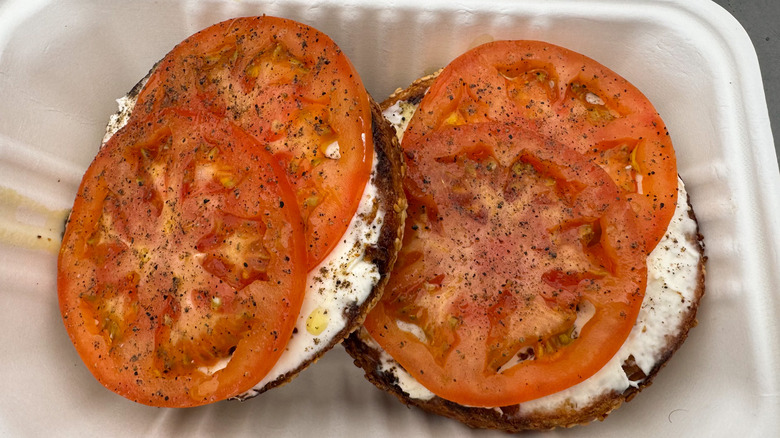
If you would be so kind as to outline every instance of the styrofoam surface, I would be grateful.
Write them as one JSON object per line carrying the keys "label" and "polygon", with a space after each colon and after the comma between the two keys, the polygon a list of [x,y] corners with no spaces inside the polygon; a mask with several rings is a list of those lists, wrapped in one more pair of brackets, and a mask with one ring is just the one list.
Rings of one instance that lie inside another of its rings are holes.
{"label": "styrofoam surface", "polygon": [[108,117],[115,109],[114,99],[124,94],[174,45],[197,30],[232,16],[267,14],[295,19],[317,27],[334,38],[351,58],[374,97],[381,101],[394,89],[440,67],[472,45],[492,39],[542,39],[582,52],[614,69],[644,91],[665,119],[677,150],[680,173],[686,181],[706,241],[708,258],[707,293],[688,341],[649,388],[602,423],[547,434],[551,436],[774,436],[780,429],[780,338],[778,324],[780,280],[780,181],[757,60],[747,35],[732,17],[709,1],[444,1],[425,6],[419,1],[284,2],[238,1],[104,2],[100,1],[14,0],[0,4],[0,371],[0,436],[194,436],[222,434],[254,436],[493,436],[494,432],[472,431],[455,422],[408,409],[370,385],[339,347],[289,385],[244,403],[224,402],[201,408],[181,410],[150,408],[130,402],[100,387],[81,363],[62,326],[56,300],[56,251],[64,217],[73,200],[81,176],[97,150]]}

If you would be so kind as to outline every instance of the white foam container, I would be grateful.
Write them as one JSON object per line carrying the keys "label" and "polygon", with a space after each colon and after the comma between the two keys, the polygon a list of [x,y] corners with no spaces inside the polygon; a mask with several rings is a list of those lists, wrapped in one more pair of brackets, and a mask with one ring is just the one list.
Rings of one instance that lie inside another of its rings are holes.
{"label": "white foam container", "polygon": [[97,150],[109,114],[115,111],[114,99],[124,94],[176,43],[204,27],[230,17],[265,13],[299,20],[330,34],[352,59],[373,97],[381,100],[398,87],[440,67],[476,43],[492,39],[539,39],[565,46],[596,59],[630,80],[651,99],[667,124],[677,151],[679,170],[687,184],[706,241],[708,258],[707,293],[689,339],[649,388],[602,423],[545,434],[551,436],[775,436],[780,430],[780,295],[780,179],[756,55],[747,35],[734,18],[710,1],[565,1],[448,1],[427,3],[411,0],[324,2],[205,1],[133,2],[10,0],[0,4],[0,436],[453,436],[505,436],[494,432],[471,431],[458,423],[408,409],[364,380],[339,347],[288,385],[246,402],[223,402],[195,409],[156,409],[132,403],[102,388],[81,363],[61,324],[56,295],[56,253],[64,215],[72,203],[80,178]]}

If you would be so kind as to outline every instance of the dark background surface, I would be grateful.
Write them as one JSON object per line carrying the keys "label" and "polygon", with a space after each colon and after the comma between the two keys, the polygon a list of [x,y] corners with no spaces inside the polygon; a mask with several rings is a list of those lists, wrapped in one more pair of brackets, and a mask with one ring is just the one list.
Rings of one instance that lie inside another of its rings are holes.
{"label": "dark background surface", "polygon": [[759,60],[773,134],[775,150],[780,160],[780,148],[777,143],[780,138],[780,0],[713,0],[732,14],[742,25],[746,30],[756,50]]}

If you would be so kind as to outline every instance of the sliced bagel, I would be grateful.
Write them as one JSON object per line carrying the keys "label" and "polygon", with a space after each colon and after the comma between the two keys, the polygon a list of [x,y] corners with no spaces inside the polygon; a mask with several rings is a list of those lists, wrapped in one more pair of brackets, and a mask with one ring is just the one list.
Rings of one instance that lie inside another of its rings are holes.
{"label": "sliced bagel", "polygon": [[[126,130],[137,130],[170,112],[187,112],[193,123],[212,118],[240,134],[244,142],[255,141],[258,154],[272,156],[279,168],[288,174],[281,184],[290,186],[297,202],[280,202],[279,208],[298,210],[305,234],[308,266],[296,267],[305,271],[305,293],[294,314],[285,317],[291,330],[274,349],[274,365],[250,387],[230,393],[229,398],[246,399],[287,382],[358,327],[381,294],[400,247],[406,205],[402,185],[404,168],[394,131],[363,87],[355,70],[340,50],[327,36],[306,25],[267,16],[239,18],[214,25],[185,40],[155,66],[126,96],[118,99],[119,111],[110,118],[101,149],[138,147],[145,154],[145,145],[115,146],[127,137]],[[195,245],[191,263],[211,263],[206,271],[246,272],[253,267],[251,260],[244,260],[244,270],[230,268],[230,260]],[[208,154],[205,166],[192,168],[189,179],[211,178],[228,190],[236,184],[225,171],[208,162],[220,150]],[[230,365],[235,347],[201,363],[191,372],[215,377]],[[183,406],[217,401],[207,396],[181,404],[162,395],[139,398],[119,387],[105,386],[141,403],[163,406]],[[165,174],[173,169],[176,157],[170,157],[167,165],[155,168]],[[226,301],[215,295],[211,307],[215,314]],[[180,257],[158,248],[154,257]],[[342,204],[355,207],[349,217],[343,217]],[[175,307],[188,312],[186,299]],[[234,278],[240,286],[255,278],[243,279]],[[167,317],[165,324],[176,324],[176,317]],[[63,254],[71,253],[73,246],[63,246]],[[166,205],[179,200],[163,196]],[[59,269],[66,276],[67,262]],[[240,86],[245,87],[241,93],[232,93]],[[206,135],[200,143],[213,141]],[[222,242],[239,242],[228,238]]]}
{"label": "sliced bagel", "polygon": [[[606,418],[608,414],[651,384],[656,375],[686,339],[690,328],[696,325],[696,312],[704,291],[705,256],[703,242],[683,181],[678,178],[677,202],[673,216],[664,236],[647,257],[647,287],[636,321],[627,338],[614,357],[592,376],[569,388],[535,399],[506,406],[475,407],[451,401],[439,396],[424,386],[396,360],[363,328],[353,333],[344,343],[346,350],[354,359],[355,364],[364,370],[366,378],[376,386],[394,395],[404,404],[418,407],[426,411],[458,420],[471,427],[496,429],[514,432],[531,429],[536,430],[575,426]],[[400,140],[420,103],[437,78],[438,73],[414,81],[407,89],[398,89],[381,105],[386,118],[395,126]]]}

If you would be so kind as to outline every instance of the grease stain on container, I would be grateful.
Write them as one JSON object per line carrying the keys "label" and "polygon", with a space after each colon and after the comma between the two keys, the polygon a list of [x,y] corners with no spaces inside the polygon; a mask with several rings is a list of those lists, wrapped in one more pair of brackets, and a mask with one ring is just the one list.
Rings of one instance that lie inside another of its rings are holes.
{"label": "grease stain on container", "polygon": [[62,234],[64,230],[65,222],[69,213],[70,209],[53,210],[6,187],[0,187],[0,243],[35,250],[41,250],[56,254],[60,246]]}

